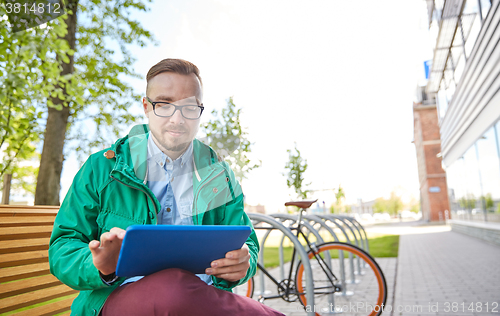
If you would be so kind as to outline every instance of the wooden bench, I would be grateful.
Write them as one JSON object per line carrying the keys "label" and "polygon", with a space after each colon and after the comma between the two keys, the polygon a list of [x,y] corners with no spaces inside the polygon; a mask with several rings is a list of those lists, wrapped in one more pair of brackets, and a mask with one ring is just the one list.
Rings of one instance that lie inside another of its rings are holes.
{"label": "wooden bench", "polygon": [[78,292],[63,284],[49,272],[48,253],[49,241],[55,217],[59,208],[54,206],[22,206],[0,205],[0,314],[15,311],[21,308],[65,297],[62,299],[19,312],[13,313],[18,316],[29,315],[54,315],[60,313],[64,315],[70,315],[70,305]]}

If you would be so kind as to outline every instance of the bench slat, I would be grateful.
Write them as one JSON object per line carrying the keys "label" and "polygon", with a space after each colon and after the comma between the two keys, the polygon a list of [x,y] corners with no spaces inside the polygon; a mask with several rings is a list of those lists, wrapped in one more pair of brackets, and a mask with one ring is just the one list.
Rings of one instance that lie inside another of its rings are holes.
{"label": "bench slat", "polygon": [[47,288],[63,284],[54,276],[50,274],[48,275],[40,276],[32,278],[11,282],[4,284],[0,284],[0,299],[34,291],[41,289]]}
{"label": "bench slat", "polygon": [[57,278],[50,274],[48,259],[48,253],[49,239],[52,232],[54,221],[60,206],[51,206],[1,205],[0,210],[0,314],[15,311],[21,308],[30,307],[35,304],[47,302],[61,297],[60,301],[50,303],[23,311],[15,314],[21,316],[34,315],[32,316],[52,315],[60,313],[70,316],[70,307],[77,291],[61,283]]}
{"label": "bench slat", "polygon": [[0,283],[10,282],[11,281],[23,279],[36,276],[50,274],[50,270],[48,261],[43,263],[25,265],[13,267],[4,268],[0,269]]}
{"label": "bench slat", "polygon": [[[17,316],[45,316],[54,315],[65,311],[69,311],[72,303],[75,297],[70,298],[66,299],[31,309],[20,312],[15,314]],[[65,314],[66,315],[71,315],[69,313]]]}
{"label": "bench slat", "polygon": [[23,252],[33,251],[40,250],[47,250],[49,247],[49,238],[39,238],[37,239],[32,239],[10,240],[6,240],[0,241],[0,254]]}
{"label": "bench slat", "polygon": [[0,205],[0,217],[21,216],[37,216],[56,215],[59,209],[59,206],[20,206],[4,205]]}
{"label": "bench slat", "polygon": [[24,307],[32,305],[51,300],[55,298],[64,296],[79,292],[65,285],[57,286],[32,292],[10,297],[0,300],[0,313],[3,313],[15,310]]}
{"label": "bench slat", "polygon": [[56,216],[36,216],[32,217],[16,216],[6,217],[1,219],[0,223],[0,227],[12,227],[33,226],[49,226],[53,225]]}
{"label": "bench slat", "polygon": [[0,268],[17,266],[37,263],[48,262],[48,253],[47,249],[42,251],[36,251],[21,253],[6,254],[0,255]]}
{"label": "bench slat", "polygon": [[14,240],[19,239],[46,238],[50,238],[53,226],[51,224],[46,226],[28,227],[20,227],[6,228],[4,227],[0,228],[0,240]]}

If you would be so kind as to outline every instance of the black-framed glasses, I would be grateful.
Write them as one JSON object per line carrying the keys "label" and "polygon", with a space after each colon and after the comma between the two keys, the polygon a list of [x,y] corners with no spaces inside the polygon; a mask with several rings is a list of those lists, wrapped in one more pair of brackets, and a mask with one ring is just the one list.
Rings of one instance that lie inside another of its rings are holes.
{"label": "black-framed glasses", "polygon": [[153,110],[156,115],[160,117],[170,117],[174,115],[177,110],[179,110],[184,118],[192,120],[197,119],[200,117],[204,109],[203,104],[199,105],[197,104],[177,105],[164,101],[153,102],[150,98],[146,96],[147,101],[151,103],[153,107]]}

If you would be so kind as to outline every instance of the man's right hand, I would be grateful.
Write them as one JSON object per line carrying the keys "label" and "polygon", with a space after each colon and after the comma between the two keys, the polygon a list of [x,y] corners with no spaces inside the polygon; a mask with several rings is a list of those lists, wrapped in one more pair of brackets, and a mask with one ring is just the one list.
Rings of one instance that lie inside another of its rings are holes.
{"label": "man's right hand", "polygon": [[94,266],[104,275],[109,275],[116,271],[116,268],[121,247],[123,239],[125,235],[125,230],[115,227],[108,232],[101,235],[100,241],[94,240],[89,243],[89,248],[92,254]]}

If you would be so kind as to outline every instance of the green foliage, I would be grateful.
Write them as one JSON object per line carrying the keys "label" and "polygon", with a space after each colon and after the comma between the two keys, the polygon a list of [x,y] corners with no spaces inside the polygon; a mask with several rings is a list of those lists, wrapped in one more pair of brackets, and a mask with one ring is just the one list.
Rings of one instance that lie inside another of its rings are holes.
{"label": "green foliage", "polygon": [[[77,6],[78,21],[75,50],[70,49],[68,42],[64,38],[69,28],[65,21],[69,15],[64,15],[45,24],[25,31],[13,33],[7,19],[0,20],[0,118],[0,177],[6,173],[13,173],[13,187],[25,187],[32,193],[31,186],[16,177],[28,172],[37,173],[30,167],[22,171],[18,164],[23,160],[40,159],[35,152],[35,145],[42,140],[46,123],[48,108],[53,107],[59,110],[63,107],[70,107],[70,116],[65,140],[77,140],[64,148],[66,152],[76,150],[77,156],[81,163],[90,153],[109,145],[117,138],[124,126],[135,122],[136,118],[130,112],[130,107],[140,99],[139,95],[134,93],[132,86],[122,81],[121,76],[140,77],[131,69],[135,60],[126,45],[133,44],[145,46],[147,40],[154,41],[150,33],[142,28],[139,22],[130,17],[132,11],[148,11],[143,1],[93,0],[81,0]],[[74,72],[61,77],[62,64],[69,62],[68,55],[74,55]],[[63,104],[55,106],[53,102],[54,97],[63,100]],[[86,126],[95,125],[96,133],[91,134]],[[5,16],[5,7],[0,5],[0,16]],[[111,43],[120,48],[117,52],[109,48]]]}
{"label": "green foliage", "polygon": [[288,171],[284,174],[287,178],[287,185],[289,188],[293,188],[297,195],[297,198],[302,199],[307,199],[308,193],[311,191],[303,189],[311,183],[303,184],[304,178],[304,174],[308,167],[307,160],[302,158],[300,152],[297,147],[296,142],[294,150],[287,149],[287,153],[289,154],[289,161],[286,163],[285,168]]}
{"label": "green foliage", "polygon": [[391,215],[396,215],[402,210],[404,205],[402,201],[400,196],[399,196],[393,191],[391,194],[389,199],[380,198],[376,199],[376,200],[373,206],[374,212],[375,213],[383,213],[385,212],[390,214]]}
{"label": "green foliage", "polygon": [[494,199],[493,201],[491,193],[488,193],[484,198],[486,210],[492,210],[494,207]]}
{"label": "green foliage", "polygon": [[244,131],[240,121],[241,108],[237,109],[233,101],[233,97],[229,97],[226,107],[222,109],[220,114],[215,108],[212,112],[213,118],[203,125],[202,128],[207,138],[207,144],[211,146],[230,166],[234,172],[236,177],[240,182],[246,178],[246,174],[252,170],[259,167],[262,162],[254,163],[249,159],[248,155],[251,151],[251,143],[247,138],[248,133]]}
{"label": "green foliage", "polygon": [[343,200],[345,200],[345,192],[341,185],[339,183],[339,187],[335,193],[336,202],[330,206],[330,213],[334,213],[336,214],[350,212],[351,209],[350,206],[346,206],[343,204]]}
{"label": "green foliage", "polygon": [[[36,168],[29,166],[20,166],[20,162],[40,158],[35,151],[37,142],[42,138],[44,108],[50,95],[56,95],[61,93],[61,88],[57,85],[66,78],[59,78],[60,68],[56,59],[69,51],[66,41],[58,40],[57,36],[66,32],[66,25],[63,19],[54,20],[46,24],[44,28],[38,27],[20,32],[12,33],[8,20],[2,19],[0,23],[0,105],[0,157],[2,157],[0,164],[0,178],[5,174],[13,174],[12,190],[23,188],[32,193],[34,181],[27,174],[37,174]],[[4,7],[0,5],[0,17],[5,15]]]}
{"label": "green foliage", "polygon": [[[17,166],[12,170],[11,193],[23,194],[27,193],[33,195],[34,195],[36,186],[35,184],[39,169],[38,166],[23,165]],[[39,154],[36,154],[36,157],[29,161],[36,165],[36,162],[39,158]],[[3,179],[0,185],[0,190],[3,190]]]}
{"label": "green foliage", "polygon": [[342,200],[345,199],[345,194],[344,190],[339,183],[339,189],[338,187],[336,194],[335,192],[336,202],[337,205],[341,205],[342,204]]}
{"label": "green foliage", "polygon": [[459,204],[462,209],[468,209],[470,210],[475,208],[476,207],[476,203],[477,201],[474,195],[472,194],[467,194],[467,196],[465,196],[459,199]]}
{"label": "green foliage", "polygon": [[[152,0],[139,1],[97,0],[79,1],[78,10],[77,40],[75,52],[75,75],[79,80],[72,80],[72,87],[81,87],[83,90],[79,98],[72,103],[67,136],[67,140],[78,140],[70,146],[64,148],[66,152],[74,150],[81,164],[91,153],[111,145],[120,135],[121,131],[128,128],[140,118],[131,114],[130,108],[140,103],[141,95],[134,92],[133,87],[121,79],[125,77],[142,78],[132,70],[135,59],[127,47],[132,44],[144,47],[149,42],[156,43],[151,34],[141,26],[140,21],[131,18],[132,12],[149,11],[145,4]],[[116,52],[109,47],[116,47],[120,48]],[[89,130],[95,130],[95,134],[91,134]]]}
{"label": "green foliage", "polygon": [[410,203],[409,207],[410,211],[416,213],[420,212],[420,201],[412,200]]}

